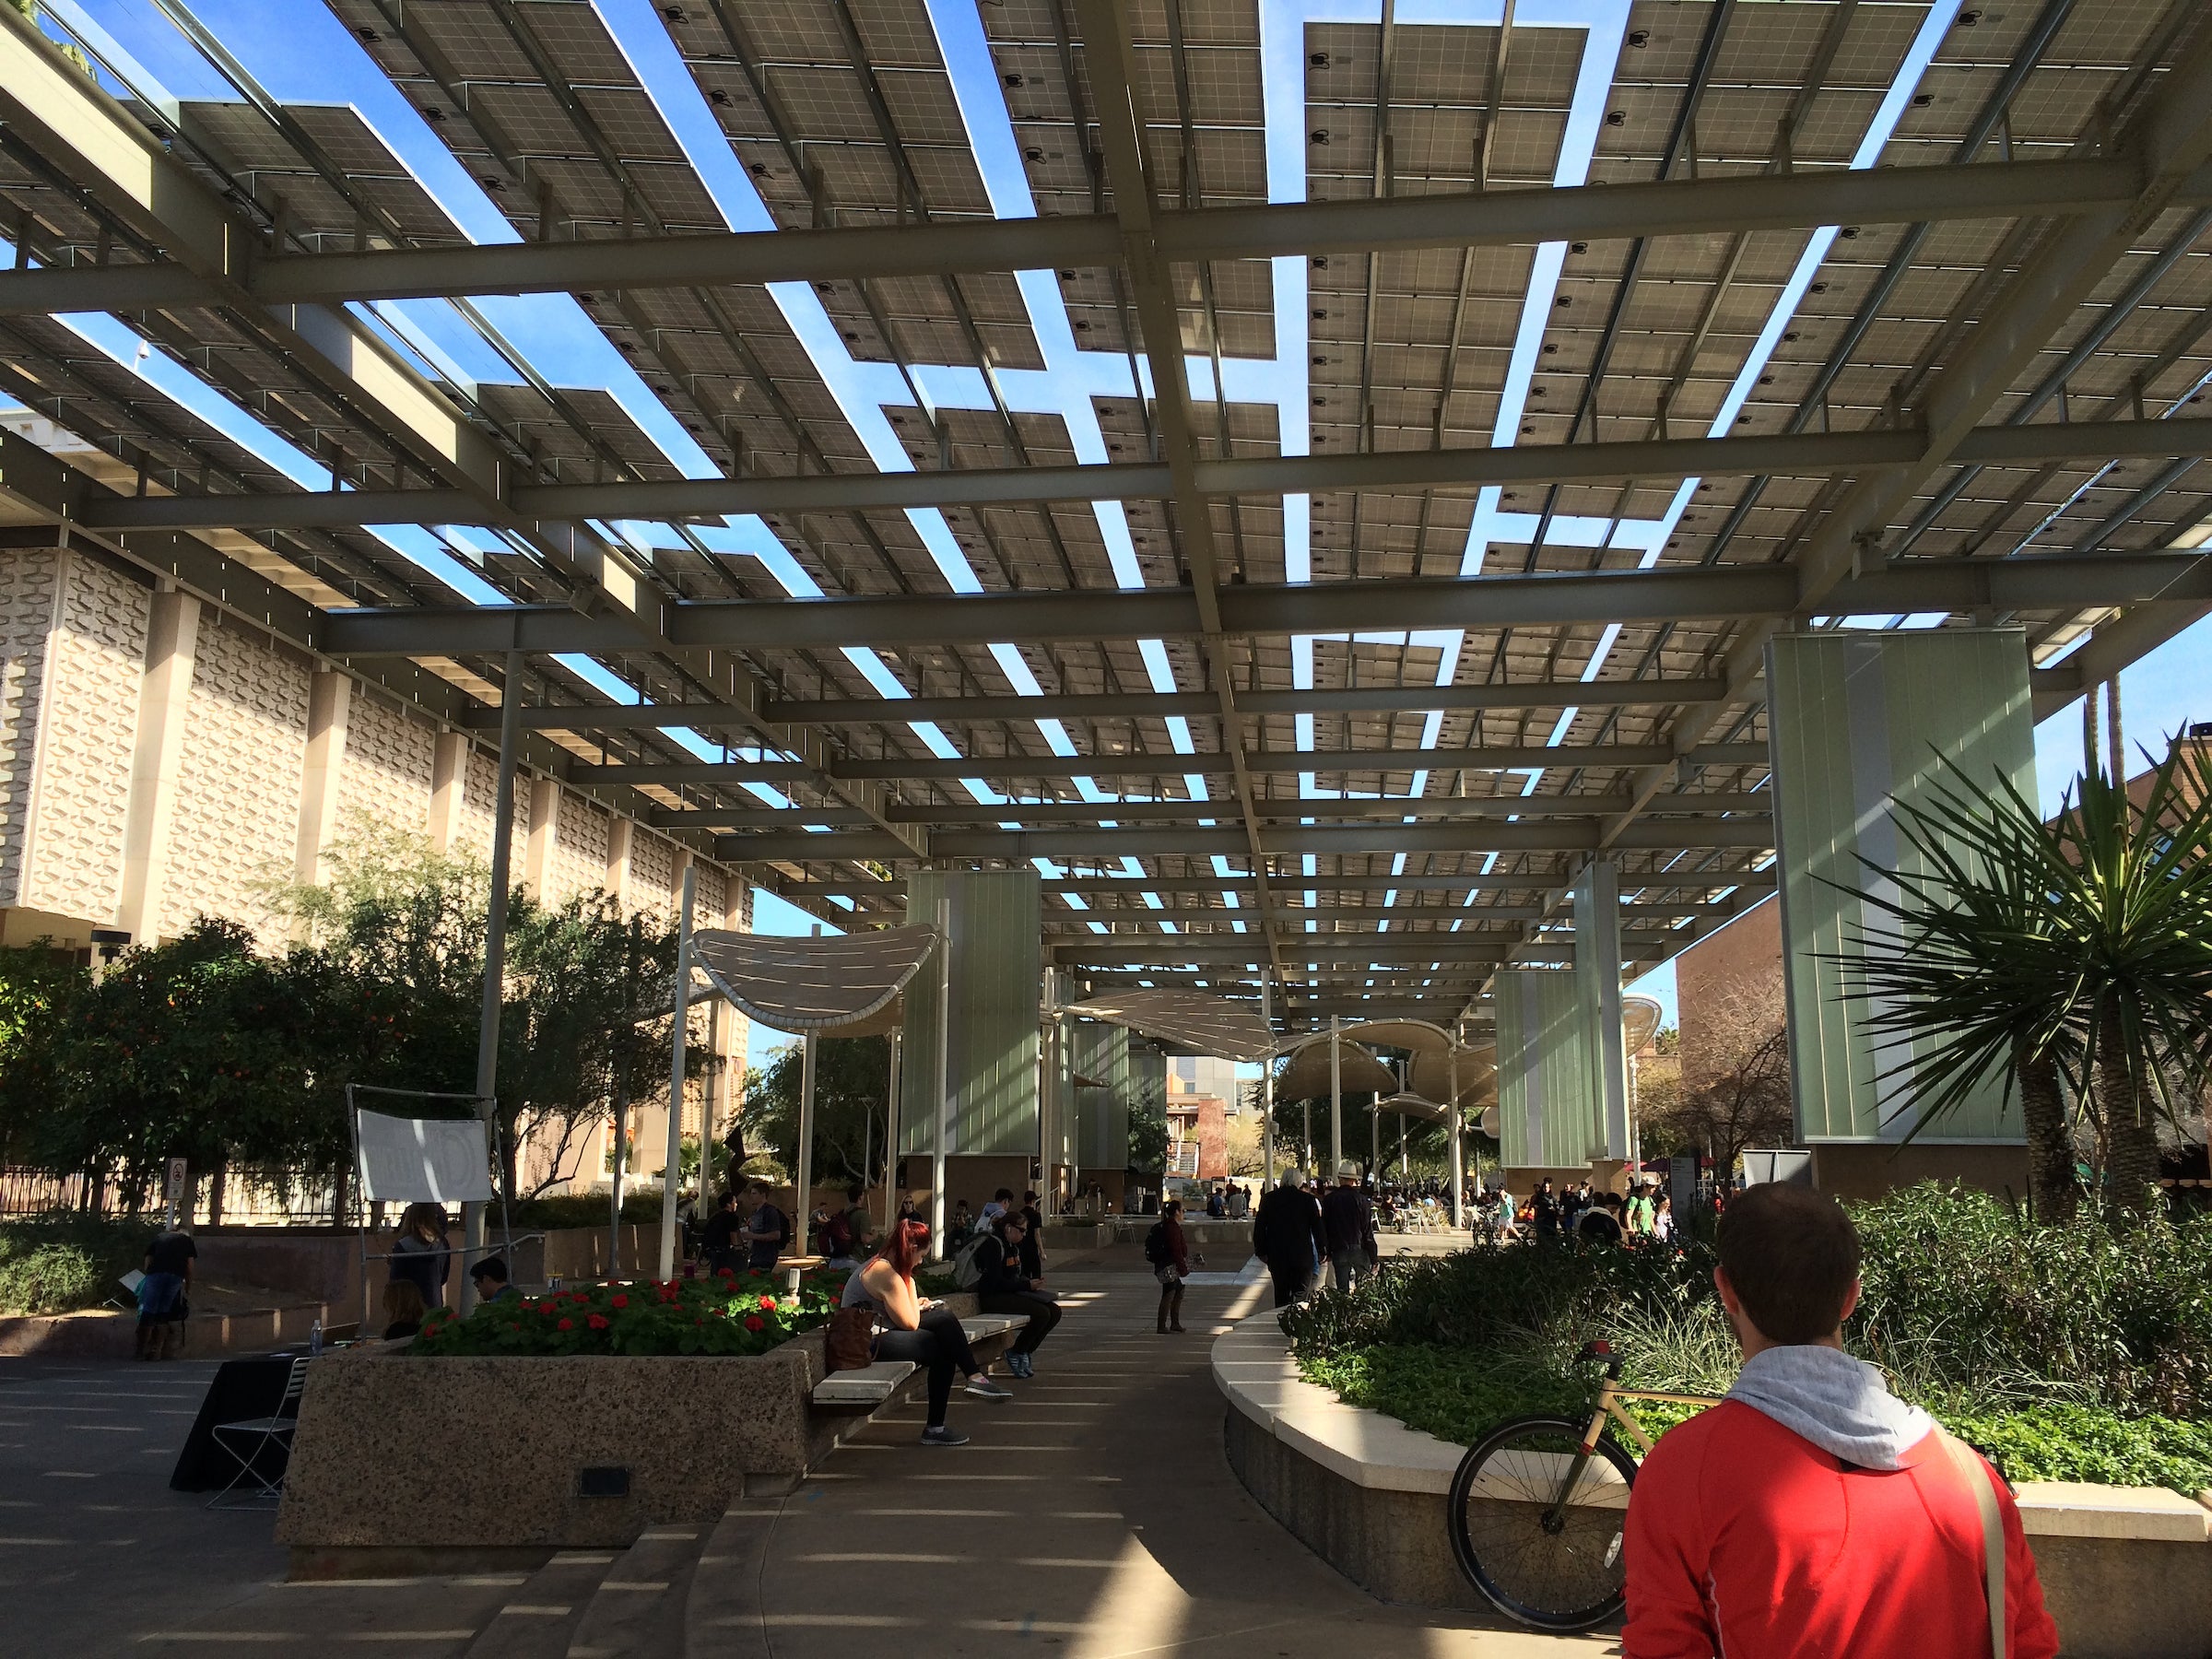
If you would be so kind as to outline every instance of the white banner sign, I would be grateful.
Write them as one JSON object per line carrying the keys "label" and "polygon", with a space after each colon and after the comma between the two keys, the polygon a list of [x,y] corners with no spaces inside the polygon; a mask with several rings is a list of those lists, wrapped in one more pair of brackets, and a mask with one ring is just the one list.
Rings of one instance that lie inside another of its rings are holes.
{"label": "white banner sign", "polygon": [[442,1203],[488,1201],[492,1195],[485,1128],[479,1119],[435,1120],[400,1118],[364,1111],[359,1113],[360,1174],[364,1199],[405,1203],[427,1201]]}

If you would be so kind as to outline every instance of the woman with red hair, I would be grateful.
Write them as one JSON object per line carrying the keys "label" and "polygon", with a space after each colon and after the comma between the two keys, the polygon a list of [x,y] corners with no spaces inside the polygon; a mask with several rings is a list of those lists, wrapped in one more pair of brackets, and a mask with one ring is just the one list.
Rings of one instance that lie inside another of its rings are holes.
{"label": "woman with red hair", "polygon": [[871,1358],[878,1361],[908,1360],[927,1370],[928,1420],[920,1439],[924,1444],[955,1446],[967,1443],[968,1437],[947,1428],[946,1417],[955,1370],[967,1378],[966,1393],[998,1404],[1013,1398],[1010,1392],[990,1382],[976,1360],[957,1317],[940,1303],[920,1300],[913,1285],[913,1271],[925,1255],[930,1237],[928,1227],[917,1218],[901,1218],[895,1224],[881,1251],[847,1278],[841,1306],[871,1309],[877,1322]]}

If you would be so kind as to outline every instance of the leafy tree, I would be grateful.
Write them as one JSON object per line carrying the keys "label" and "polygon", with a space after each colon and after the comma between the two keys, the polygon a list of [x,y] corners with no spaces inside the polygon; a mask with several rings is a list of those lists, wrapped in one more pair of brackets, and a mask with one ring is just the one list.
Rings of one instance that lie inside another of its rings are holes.
{"label": "leafy tree", "polygon": [[60,980],[45,1018],[23,1027],[0,1065],[0,1114],[32,1160],[49,1169],[117,1174],[125,1192],[135,1195],[152,1183],[169,1157],[184,1157],[197,1170],[292,1162],[303,1142],[312,1142],[308,1047],[300,1035],[313,1029],[314,1006],[300,997],[298,982],[253,952],[253,935],[239,924],[203,919],[178,940],[127,952],[100,982]]}
{"label": "leafy tree", "polygon": [[2188,1115],[2212,1078],[2212,764],[2177,744],[2148,778],[2140,805],[2103,776],[2084,777],[2050,823],[2005,779],[1989,788],[1954,770],[1925,806],[1899,813],[1899,829],[1926,872],[1886,871],[1898,897],[1869,900],[1893,918],[1894,935],[1859,937],[1845,962],[1853,994],[1870,1005],[1863,1022],[1882,1044],[1922,1039],[1922,1057],[1898,1059],[1884,1075],[1910,1075],[1919,1096],[1919,1129],[1938,1123],[1995,1074],[2021,1096],[2036,1206],[2048,1218],[2071,1214],[2076,1195],[2073,1109],[2095,1128],[2104,1178],[2122,1206],[2145,1206],[2158,1174],[2158,1123]]}
{"label": "leafy tree", "polygon": [[[817,1041],[813,1175],[819,1184],[873,1184],[884,1176],[889,1046],[886,1036]],[[787,1171],[796,1171],[803,1047],[795,1042],[777,1053],[767,1067],[747,1074],[741,1121],[747,1145],[770,1155]]]}

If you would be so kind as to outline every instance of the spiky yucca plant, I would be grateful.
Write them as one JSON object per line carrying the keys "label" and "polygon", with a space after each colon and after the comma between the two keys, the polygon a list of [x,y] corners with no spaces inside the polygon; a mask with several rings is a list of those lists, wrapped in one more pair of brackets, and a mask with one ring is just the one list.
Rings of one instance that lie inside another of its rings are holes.
{"label": "spiky yucca plant", "polygon": [[1898,830],[1923,865],[1919,871],[1868,868],[1894,884],[1896,896],[1865,895],[1895,925],[1857,936],[1844,957],[1848,995],[1869,1005],[1863,1022],[1881,1049],[1921,1043],[1881,1073],[1911,1079],[1919,1102],[1916,1134],[1964,1102],[1994,1071],[2020,1094],[2038,1212],[2053,1219],[2072,1213],[2077,1189],[2068,1095],[2102,1134],[2104,1177],[2116,1202],[2139,1207],[2157,1174],[2157,1117],[2181,1117],[2212,1078],[2212,764],[2179,744],[2151,775],[2141,806],[2102,776],[2084,777],[2050,822],[2006,779],[1989,788],[1953,767],[1925,805],[1898,811]]}

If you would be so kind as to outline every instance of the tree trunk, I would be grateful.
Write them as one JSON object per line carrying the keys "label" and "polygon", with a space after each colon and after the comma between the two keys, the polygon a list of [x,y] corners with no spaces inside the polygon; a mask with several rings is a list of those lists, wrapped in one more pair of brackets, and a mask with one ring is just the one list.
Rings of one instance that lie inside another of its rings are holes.
{"label": "tree trunk", "polygon": [[2094,1087],[2107,1149],[2104,1177],[2111,1202],[2123,1210],[2142,1212],[2156,1204],[2159,1158],[2154,1105],[2149,1096],[2148,1080],[2130,1076],[2117,1006],[2108,1003],[2099,1026]]}
{"label": "tree trunk", "polygon": [[2077,1191],[2074,1155],[2055,1062],[2048,1057],[2021,1059],[2018,1071],[2029,1150],[2031,1201],[2035,1218],[2047,1224],[2070,1222],[2076,1212]]}
{"label": "tree trunk", "polygon": [[217,1228],[221,1225],[227,1195],[228,1160],[224,1158],[218,1159],[211,1174],[209,1183],[209,1228]]}

